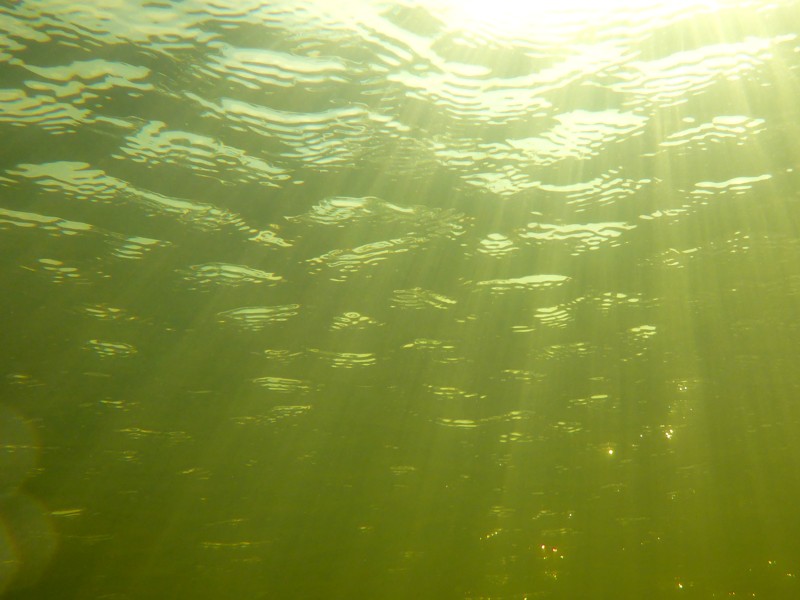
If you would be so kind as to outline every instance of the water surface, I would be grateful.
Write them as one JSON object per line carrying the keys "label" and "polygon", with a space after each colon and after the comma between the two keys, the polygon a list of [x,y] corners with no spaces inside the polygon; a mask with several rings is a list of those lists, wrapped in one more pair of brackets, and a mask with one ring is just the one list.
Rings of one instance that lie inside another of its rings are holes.
{"label": "water surface", "polygon": [[0,595],[13,600],[186,598],[353,599],[800,598],[800,440],[799,309],[800,5],[796,0],[747,0],[530,4],[395,0],[186,1],[178,2],[24,0],[0,2],[0,235]]}

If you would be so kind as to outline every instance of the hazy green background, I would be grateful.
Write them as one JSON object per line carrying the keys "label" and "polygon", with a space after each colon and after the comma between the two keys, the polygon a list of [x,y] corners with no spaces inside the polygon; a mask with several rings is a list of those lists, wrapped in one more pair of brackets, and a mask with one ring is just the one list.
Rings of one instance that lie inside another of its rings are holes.
{"label": "hazy green background", "polygon": [[618,3],[615,9],[565,2],[520,14],[460,10],[438,2],[185,1],[176,3],[42,0],[0,3],[0,593],[10,599],[509,599],[800,598],[800,214],[800,5],[796,0]]}

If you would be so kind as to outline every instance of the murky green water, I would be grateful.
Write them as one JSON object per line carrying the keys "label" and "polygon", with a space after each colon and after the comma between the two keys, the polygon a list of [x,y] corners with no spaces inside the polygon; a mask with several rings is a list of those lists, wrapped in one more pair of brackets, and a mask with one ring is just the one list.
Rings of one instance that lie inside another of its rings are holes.
{"label": "murky green water", "polygon": [[800,581],[800,2],[759,0],[523,4],[466,1],[30,0],[0,2],[0,593],[7,599],[482,599],[799,598]]}

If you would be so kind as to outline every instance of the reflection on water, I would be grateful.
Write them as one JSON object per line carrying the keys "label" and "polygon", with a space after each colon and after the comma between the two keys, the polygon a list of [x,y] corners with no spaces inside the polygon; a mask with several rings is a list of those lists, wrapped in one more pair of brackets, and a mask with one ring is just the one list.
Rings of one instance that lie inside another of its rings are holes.
{"label": "reflection on water", "polygon": [[796,598],[800,593],[799,432],[800,231],[797,213],[800,159],[800,2],[755,0],[531,3],[431,0],[100,2],[27,0],[0,4],[0,129],[6,150],[0,164],[0,305],[4,317],[0,389],[0,594],[5,598],[493,598]]}

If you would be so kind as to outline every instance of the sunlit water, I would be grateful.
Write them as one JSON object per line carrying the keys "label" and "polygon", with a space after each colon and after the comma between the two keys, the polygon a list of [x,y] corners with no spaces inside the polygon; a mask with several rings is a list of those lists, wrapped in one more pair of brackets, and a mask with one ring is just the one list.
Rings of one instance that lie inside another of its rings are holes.
{"label": "sunlit water", "polygon": [[800,3],[794,0],[636,2],[276,1],[29,0],[0,2],[0,308],[0,595],[9,599],[481,599],[800,598],[800,98]]}

